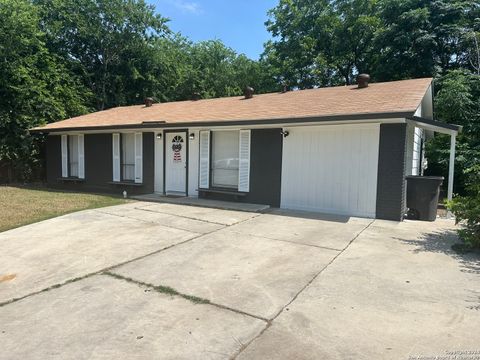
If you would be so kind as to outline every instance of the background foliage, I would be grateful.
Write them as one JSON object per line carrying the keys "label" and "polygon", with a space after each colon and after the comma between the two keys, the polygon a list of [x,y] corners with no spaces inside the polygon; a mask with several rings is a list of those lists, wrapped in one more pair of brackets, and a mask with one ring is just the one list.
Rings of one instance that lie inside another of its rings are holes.
{"label": "background foliage", "polygon": [[463,196],[458,196],[448,203],[448,207],[454,214],[457,223],[462,223],[464,226],[457,231],[464,242],[461,246],[456,245],[456,250],[467,251],[477,248],[480,249],[480,166],[476,165],[467,170],[468,178],[466,186],[467,190],[467,195]]}

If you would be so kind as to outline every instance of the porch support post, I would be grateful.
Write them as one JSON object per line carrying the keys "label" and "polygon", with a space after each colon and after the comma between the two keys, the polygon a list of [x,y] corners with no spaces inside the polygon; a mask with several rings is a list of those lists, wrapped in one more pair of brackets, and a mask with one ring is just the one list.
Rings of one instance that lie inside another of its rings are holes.
{"label": "porch support post", "polygon": [[454,172],[455,152],[456,146],[456,134],[452,134],[451,137],[450,153],[449,166],[448,188],[448,200],[452,200],[453,196],[453,192]]}

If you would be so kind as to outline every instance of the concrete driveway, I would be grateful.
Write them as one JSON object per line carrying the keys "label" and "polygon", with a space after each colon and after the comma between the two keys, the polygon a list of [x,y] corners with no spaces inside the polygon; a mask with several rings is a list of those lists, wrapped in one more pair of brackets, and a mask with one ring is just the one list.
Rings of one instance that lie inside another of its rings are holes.
{"label": "concrete driveway", "polygon": [[80,212],[0,233],[0,359],[399,359],[406,359],[424,356],[447,356],[449,351],[480,351],[480,263],[477,255],[458,256],[449,249],[456,240],[453,221],[441,220],[434,223],[410,222],[397,223],[364,219],[275,211],[263,214],[178,205],[136,202],[113,207]]}

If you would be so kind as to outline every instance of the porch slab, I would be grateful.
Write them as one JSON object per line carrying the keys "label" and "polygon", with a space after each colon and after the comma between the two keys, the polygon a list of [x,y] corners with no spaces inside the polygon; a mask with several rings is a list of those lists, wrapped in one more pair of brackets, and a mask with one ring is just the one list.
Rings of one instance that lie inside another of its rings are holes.
{"label": "porch slab", "polygon": [[204,199],[196,197],[181,197],[165,196],[158,194],[148,194],[144,195],[132,196],[132,199],[143,201],[162,203],[168,203],[202,207],[229,210],[252,212],[260,212],[266,210],[271,206],[267,205],[255,204],[248,203],[232,202],[208,199]]}
{"label": "porch slab", "polygon": [[176,204],[174,203],[144,203],[137,208],[147,210],[153,213],[167,214],[200,221],[229,226],[234,225],[260,215],[260,214],[253,212],[224,210],[213,208]]}
{"label": "porch slab", "polygon": [[163,294],[148,288],[106,275],[96,275],[0,308],[0,338],[1,346],[0,359],[63,359],[227,359],[236,353],[242,346],[260,333],[265,326],[264,321],[206,304],[196,304],[182,298]]}
{"label": "porch slab", "polygon": [[253,315],[267,319],[274,317],[298,292],[340,252],[331,250],[273,240],[235,232],[227,228],[192,241],[133,262],[112,270],[116,274],[142,282],[155,285],[169,286],[183,293],[207,299],[217,304],[240,310]]}
{"label": "porch slab", "polygon": [[225,227],[227,225],[208,221],[204,221],[186,216],[181,216],[185,213],[184,208],[190,209],[192,207],[176,205],[177,211],[176,215],[158,211],[155,207],[151,208],[152,203],[139,202],[136,207],[124,208],[120,206],[116,206],[104,208],[96,210],[100,212],[136,220],[150,222],[172,228],[203,234],[218,230]]}

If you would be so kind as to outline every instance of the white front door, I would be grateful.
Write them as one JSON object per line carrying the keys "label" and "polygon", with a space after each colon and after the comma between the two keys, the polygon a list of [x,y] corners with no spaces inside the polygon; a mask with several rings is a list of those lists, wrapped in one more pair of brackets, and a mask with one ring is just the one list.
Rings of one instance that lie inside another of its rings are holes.
{"label": "white front door", "polygon": [[179,195],[186,195],[186,185],[187,163],[187,158],[186,160],[187,153],[186,149],[188,140],[186,132],[167,132],[165,135],[165,190],[166,194]]}

